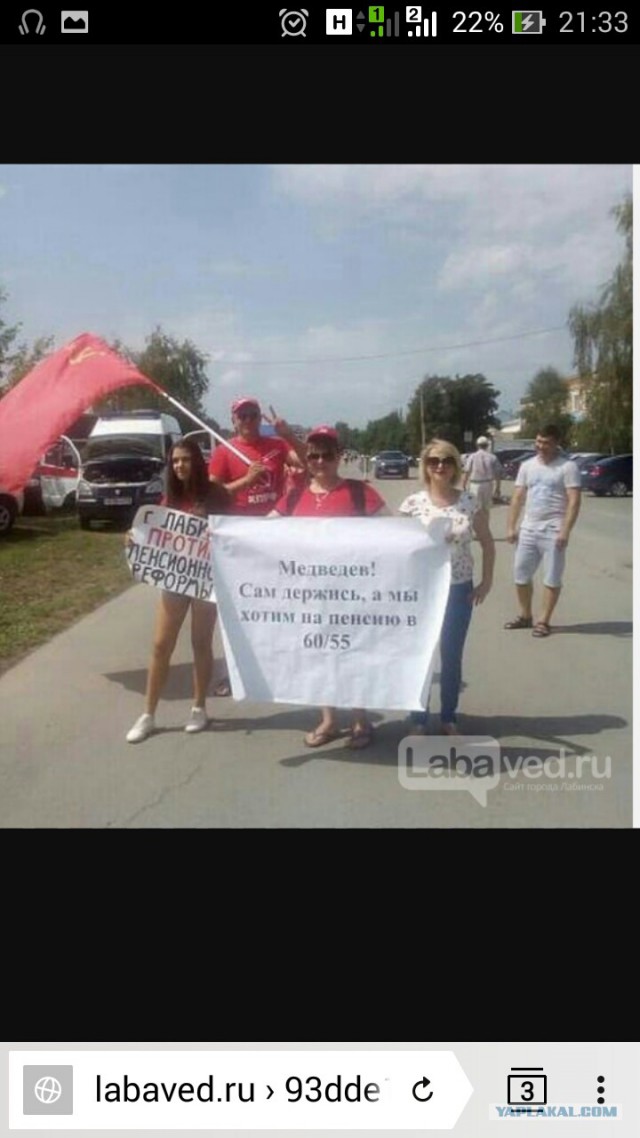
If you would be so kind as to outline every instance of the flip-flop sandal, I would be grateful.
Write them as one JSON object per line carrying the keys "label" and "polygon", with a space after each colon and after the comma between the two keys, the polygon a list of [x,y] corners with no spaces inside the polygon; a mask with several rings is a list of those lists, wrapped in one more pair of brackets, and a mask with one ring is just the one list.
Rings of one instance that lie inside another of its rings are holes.
{"label": "flip-flop sandal", "polygon": [[323,746],[339,738],[340,736],[340,731],[336,729],[316,729],[304,736],[304,743],[307,747],[314,748]]}
{"label": "flip-flop sandal", "polygon": [[509,630],[520,629],[529,629],[533,627],[533,621],[531,617],[527,618],[520,616],[504,624],[504,628]]}
{"label": "flip-flop sandal", "polygon": [[450,736],[457,736],[459,733],[459,731],[455,724],[449,723],[440,723],[440,734]]}
{"label": "flip-flop sandal", "polygon": [[537,638],[547,638],[551,633],[551,628],[547,623],[539,621],[533,628],[532,635]]}
{"label": "flip-flop sandal", "polygon": [[373,742],[374,734],[374,730],[372,726],[367,727],[369,728],[358,730],[352,733],[350,739],[347,745],[349,749],[356,750],[364,749]]}
{"label": "flip-flop sandal", "polygon": [[226,677],[217,684],[214,690],[214,695],[217,697],[230,697],[232,693],[229,679]]}

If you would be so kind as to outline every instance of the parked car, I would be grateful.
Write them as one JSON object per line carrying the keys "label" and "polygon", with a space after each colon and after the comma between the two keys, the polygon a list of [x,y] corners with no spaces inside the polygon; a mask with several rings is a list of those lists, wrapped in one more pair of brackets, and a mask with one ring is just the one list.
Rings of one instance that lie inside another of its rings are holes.
{"label": "parked car", "polygon": [[171,445],[182,436],[176,418],[154,411],[137,411],[98,419],[87,442],[77,490],[77,508],[80,524],[83,529],[89,529],[93,520],[114,521],[122,525],[130,524],[139,506],[159,503],[163,495],[165,464]]}
{"label": "parked car", "polygon": [[522,453],[509,460],[502,462],[499,455],[498,456],[502,466],[504,479],[515,479],[517,475],[521,463],[535,456],[538,452],[534,450],[530,450]]}
{"label": "parked car", "polygon": [[191,437],[196,438],[206,464],[209,465],[212,453],[212,445],[215,441],[209,432],[202,430],[194,430],[183,435],[183,440]]}
{"label": "parked car", "polygon": [[633,490],[633,454],[612,456],[596,461],[593,465],[582,471],[581,478],[583,490],[589,490],[599,497],[608,494],[619,497],[625,496]]}
{"label": "parked car", "polygon": [[397,451],[382,451],[375,457],[374,468],[374,478],[395,477],[399,477],[405,479],[409,477],[409,459],[403,452]]}
{"label": "parked car", "polygon": [[71,439],[63,435],[46,451],[25,487],[25,514],[46,514],[55,509],[71,509],[75,506],[77,485],[81,463],[80,452]]}
{"label": "parked car", "polygon": [[24,502],[24,491],[10,492],[0,486],[0,537],[8,534],[12,528],[17,517],[23,512]]}
{"label": "parked car", "polygon": [[581,474],[586,471],[598,461],[610,457],[610,455],[602,452],[580,452],[566,456],[577,465]]}
{"label": "parked car", "polygon": [[525,454],[529,456],[534,453],[531,448],[525,447],[519,447],[515,448],[507,448],[493,452],[504,470],[506,464],[516,459],[521,457]]}

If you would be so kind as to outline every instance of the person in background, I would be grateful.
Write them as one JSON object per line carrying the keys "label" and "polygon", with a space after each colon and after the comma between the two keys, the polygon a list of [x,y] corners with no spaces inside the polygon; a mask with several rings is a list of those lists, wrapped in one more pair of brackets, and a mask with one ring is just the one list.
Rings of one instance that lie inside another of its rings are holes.
{"label": "person in background", "polygon": [[[441,734],[457,735],[457,709],[462,679],[462,663],[464,646],[474,605],[482,603],[492,586],[495,557],[495,543],[489,528],[489,515],[474,496],[459,487],[463,476],[461,457],[455,446],[444,440],[432,439],[422,451],[419,464],[424,489],[407,497],[398,508],[401,514],[419,518],[427,526],[432,519],[444,517],[450,522],[451,582],[440,638],[441,672]],[[475,532],[480,543],[482,555],[482,570],[480,582],[474,586],[472,549],[471,542]],[[412,713],[415,733],[426,733],[429,728],[429,711]]]}
{"label": "person in background", "polygon": [[[191,639],[193,651],[193,706],[185,729],[187,733],[201,732],[207,725],[206,700],[213,669],[212,641],[217,612],[215,603],[162,590],[158,601],[153,648],[147,679],[144,711],[125,737],[129,743],[140,743],[155,730],[155,711],[168,674],[172,654],[187,613],[191,611]],[[230,498],[224,487],[209,483],[207,467],[196,439],[185,439],[174,444],[169,455],[167,469],[167,489],[160,505],[204,517],[208,515],[226,513]]]}
{"label": "person in background", "polygon": [[[248,465],[223,444],[214,449],[209,466],[209,478],[212,483],[223,486],[231,496],[231,505],[228,512],[234,515],[264,517],[270,512],[284,491],[286,470],[304,470],[305,447],[284,420],[270,407],[271,417],[264,415],[256,398],[242,395],[231,404],[231,413],[234,436],[228,441],[249,460]],[[232,695],[229,679],[226,674],[217,684],[214,694],[219,697]],[[263,436],[259,430],[263,418],[275,428],[276,436]]]}
{"label": "person in background", "polygon": [[[514,578],[520,611],[517,617],[503,625],[507,630],[531,628],[534,638],[547,638],[551,632],[550,620],[560,594],[569,537],[579,513],[581,502],[581,477],[579,467],[561,453],[559,429],[550,423],[538,432],[535,442],[537,454],[520,465],[517,475],[507,523],[507,541],[517,543],[514,561]],[[534,624],[532,614],[533,576],[543,560],[543,591],[541,616]],[[518,534],[517,523],[524,505],[524,514]]]}
{"label": "person in background", "polygon": [[[371,485],[359,479],[344,479],[339,476],[340,451],[338,435],[334,428],[324,425],[316,428],[309,433],[306,440],[306,457],[309,474],[308,482],[291,490],[277,502],[271,516],[290,516],[310,518],[368,516],[389,513],[383,499]],[[322,706],[320,723],[303,737],[305,745],[311,748],[321,747],[341,736],[335,708]],[[349,747],[355,751],[370,745],[373,740],[373,728],[364,709],[353,708]]]}
{"label": "person in background", "polygon": [[467,457],[463,477],[462,488],[470,492],[487,512],[491,509],[492,500],[495,494],[496,499],[500,499],[500,488],[503,472],[497,457],[488,450],[490,441],[486,436],[480,435],[476,441],[476,451]]}

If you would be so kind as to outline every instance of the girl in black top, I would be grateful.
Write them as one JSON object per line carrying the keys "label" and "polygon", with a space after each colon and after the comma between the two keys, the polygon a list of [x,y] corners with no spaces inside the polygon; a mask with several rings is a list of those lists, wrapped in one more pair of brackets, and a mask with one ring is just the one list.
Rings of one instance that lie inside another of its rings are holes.
{"label": "girl in black top", "polygon": [[[185,727],[187,733],[199,732],[207,726],[206,697],[213,670],[212,640],[218,608],[211,602],[162,590],[158,604],[153,647],[147,681],[144,712],[127,734],[127,741],[134,743],[142,741],[155,730],[155,710],[168,673],[171,657],[187,612],[191,610],[191,637],[194,661],[193,672],[194,694],[190,717]],[[174,443],[169,456],[167,471],[167,492],[161,503],[171,508],[205,517],[209,514],[226,512],[231,498],[223,486],[209,482],[208,471],[199,446],[193,438]]]}

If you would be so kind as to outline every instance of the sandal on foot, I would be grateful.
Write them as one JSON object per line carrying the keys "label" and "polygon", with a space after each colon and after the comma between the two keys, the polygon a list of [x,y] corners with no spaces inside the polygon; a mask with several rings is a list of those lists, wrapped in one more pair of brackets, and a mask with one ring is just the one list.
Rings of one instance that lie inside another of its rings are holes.
{"label": "sandal on foot", "polygon": [[340,731],[334,728],[324,728],[319,727],[304,736],[304,742],[307,747],[314,748],[320,747],[329,743],[340,737]]}
{"label": "sandal on foot", "polygon": [[518,616],[518,617],[504,624],[504,628],[509,630],[531,628],[533,625],[533,621],[531,617]]}
{"label": "sandal on foot", "polygon": [[373,726],[369,725],[366,727],[352,731],[350,739],[347,745],[349,749],[356,750],[364,749],[373,742],[374,734]]}
{"label": "sandal on foot", "polygon": [[229,678],[225,676],[217,685],[214,689],[214,695],[217,697],[230,697],[232,693]]}
{"label": "sandal on foot", "polygon": [[456,736],[460,733],[456,725],[450,722],[441,722],[439,730],[441,735],[452,736]]}
{"label": "sandal on foot", "polygon": [[537,621],[532,632],[532,636],[539,638],[545,638],[549,636],[552,630],[547,622]]}

